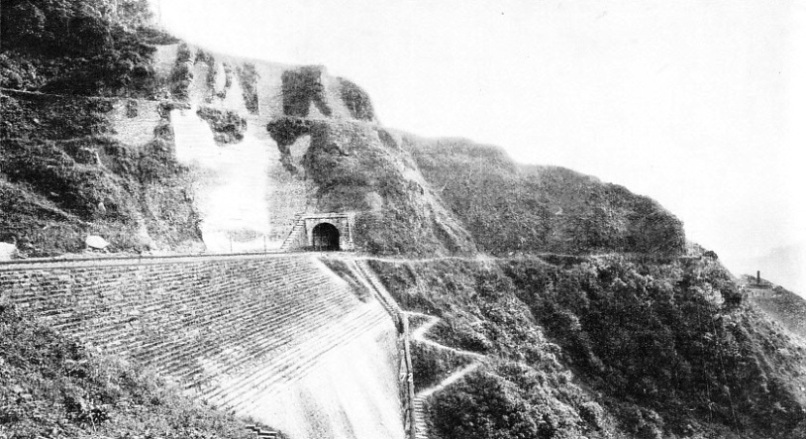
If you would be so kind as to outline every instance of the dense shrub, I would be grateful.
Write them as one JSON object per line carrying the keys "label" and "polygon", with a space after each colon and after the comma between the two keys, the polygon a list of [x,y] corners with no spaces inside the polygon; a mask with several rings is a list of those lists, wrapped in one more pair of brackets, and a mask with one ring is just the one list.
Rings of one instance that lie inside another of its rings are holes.
{"label": "dense shrub", "polygon": [[341,98],[350,112],[351,116],[356,119],[370,121],[375,120],[375,113],[369,95],[355,83],[343,78],[338,78],[340,89]]}
{"label": "dense shrub", "polygon": [[304,66],[293,70],[288,70],[284,71],[281,77],[282,81],[283,113],[288,116],[307,117],[312,102],[324,116],[331,116],[331,109],[329,108],[325,94],[325,87],[322,81],[323,67],[319,66]]}
{"label": "dense shrub", "polygon": [[287,152],[288,147],[296,141],[299,137],[310,133],[314,123],[308,119],[293,117],[283,117],[272,121],[267,125],[267,129],[271,136],[277,143],[282,152]]}
{"label": "dense shrub", "polygon": [[[632,263],[619,258],[609,258],[562,269],[526,260],[514,261],[505,268],[518,287],[518,296],[530,306],[534,315],[553,338],[564,347],[574,364],[600,389],[617,399],[635,401],[674,421],[688,407],[695,408],[700,417],[709,416],[737,429],[750,428],[766,431],[790,431],[804,416],[792,396],[772,381],[765,363],[796,364],[806,359],[803,348],[773,360],[762,346],[773,341],[768,334],[773,329],[750,309],[738,307],[727,300],[735,294],[727,273],[711,259],[667,264]],[[776,414],[766,408],[777,404],[788,408]]]}
{"label": "dense shrub", "polygon": [[[517,364],[524,372],[486,369],[487,378],[474,377],[435,394],[431,417],[443,437],[515,437],[523,424],[501,421],[529,417],[531,423],[545,428],[524,437],[561,437],[576,428],[590,438],[622,431],[626,437],[647,438],[682,436],[762,438],[766,437],[797,438],[798,425],[806,425],[806,412],[799,399],[799,386],[806,386],[806,349],[745,303],[729,303],[734,287],[728,273],[713,259],[635,258],[547,258],[553,263],[526,257],[517,259],[485,262],[450,260],[394,263],[371,260],[370,265],[403,308],[439,315],[446,324],[433,328],[429,334],[451,347],[469,334],[488,343],[484,355]],[[530,378],[531,370],[541,372],[536,382],[557,399],[533,417],[531,398],[540,392]],[[576,421],[562,427],[541,415],[559,407],[565,407]],[[502,398],[506,413],[495,412],[488,400]],[[586,391],[574,387],[577,381]]]}
{"label": "dense shrub", "polygon": [[2,120],[0,127],[0,138],[5,139],[17,138],[30,139],[35,138],[64,139],[92,135],[104,134],[111,131],[107,115],[113,108],[112,101],[104,98],[74,97],[57,97],[7,91],[8,94],[0,95],[0,114]]}
{"label": "dense shrub", "polygon": [[154,48],[143,43],[143,37],[155,36],[156,31],[150,30],[148,24],[150,17],[147,0],[134,0],[115,2],[108,0],[49,0],[34,2],[26,0],[4,1],[1,28],[3,57],[0,61],[0,83],[4,87],[23,89],[37,89],[48,92],[93,95],[152,95],[156,88],[151,61]]}
{"label": "dense shrub", "polygon": [[171,87],[171,92],[175,98],[186,101],[189,97],[189,88],[194,79],[193,72],[194,61],[192,59],[192,54],[187,44],[181,43],[178,48],[176,61],[171,73],[170,79]]}
{"label": "dense shrub", "polygon": [[461,220],[481,249],[496,254],[506,254],[526,252],[549,252],[577,254],[611,252],[632,252],[675,255],[685,251],[685,237],[681,222],[651,199],[633,194],[621,186],[601,182],[594,178],[559,167],[518,166],[500,148],[478,145],[459,139],[446,139],[433,142],[406,136],[403,140],[404,145],[412,154],[420,170],[431,185],[442,188],[441,197],[456,217]]}
{"label": "dense shrub", "polygon": [[202,62],[207,65],[207,73],[205,79],[205,84],[206,90],[204,98],[205,102],[211,103],[216,96],[215,88],[217,77],[216,58],[211,54],[201,49],[197,49],[194,63]]}
{"label": "dense shrub", "polygon": [[200,106],[197,112],[198,116],[204,120],[209,124],[215,135],[214,139],[219,145],[239,142],[243,139],[247,126],[247,121],[235,112],[228,110],[222,110],[217,108],[206,106]]}
{"label": "dense shrub", "polygon": [[577,438],[586,433],[587,437],[601,437],[580,419],[573,407],[558,399],[554,396],[543,375],[529,368],[513,366],[502,366],[494,373],[482,371],[471,374],[462,382],[457,383],[434,396],[432,409],[435,414],[433,422],[439,435],[446,439],[461,439],[470,437],[503,439],[532,438],[544,439]]}
{"label": "dense shrub", "polygon": [[430,345],[421,343],[414,342],[411,346],[412,366],[417,373],[414,376],[414,381],[415,391],[419,392],[433,385],[437,384],[453,372],[469,364],[472,360],[464,356],[459,355],[447,350],[438,349]]}
{"label": "dense shrub", "polygon": [[259,114],[259,100],[257,87],[259,76],[254,64],[250,63],[246,63],[236,68],[239,79],[243,92],[243,97],[247,110],[253,114]]}

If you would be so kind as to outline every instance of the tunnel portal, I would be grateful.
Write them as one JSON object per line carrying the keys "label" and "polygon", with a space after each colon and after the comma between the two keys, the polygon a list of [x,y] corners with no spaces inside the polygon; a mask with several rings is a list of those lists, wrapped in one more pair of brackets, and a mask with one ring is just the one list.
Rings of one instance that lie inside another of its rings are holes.
{"label": "tunnel portal", "polygon": [[317,251],[336,251],[340,250],[339,239],[340,234],[338,228],[332,224],[324,222],[315,226],[312,231],[313,239],[313,248]]}

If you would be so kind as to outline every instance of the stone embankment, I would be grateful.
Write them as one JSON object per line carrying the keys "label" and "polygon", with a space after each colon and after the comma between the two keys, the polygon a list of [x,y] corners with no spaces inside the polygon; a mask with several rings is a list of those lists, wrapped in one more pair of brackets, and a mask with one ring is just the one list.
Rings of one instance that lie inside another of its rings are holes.
{"label": "stone embankment", "polygon": [[[16,262],[0,264],[0,302],[10,302],[26,309],[56,329],[75,336],[103,352],[134,359],[204,395],[210,402],[275,426],[291,437],[403,437],[398,383],[397,331],[384,306],[373,297],[362,297],[311,254],[279,254],[96,260]],[[366,401],[356,401],[354,396],[367,394]],[[370,418],[365,414],[368,408],[375,414]]]}

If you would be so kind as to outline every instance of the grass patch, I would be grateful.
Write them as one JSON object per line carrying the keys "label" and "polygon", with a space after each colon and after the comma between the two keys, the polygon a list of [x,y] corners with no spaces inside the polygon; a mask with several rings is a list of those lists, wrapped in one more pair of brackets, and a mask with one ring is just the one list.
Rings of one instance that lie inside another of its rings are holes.
{"label": "grass patch", "polygon": [[259,105],[257,89],[257,83],[259,76],[254,64],[246,63],[241,66],[237,66],[236,70],[238,75],[241,86],[243,90],[243,96],[246,108],[251,114],[259,114]]}
{"label": "grass patch", "polygon": [[236,143],[241,141],[247,128],[247,123],[246,119],[240,116],[236,112],[229,110],[222,110],[214,107],[206,106],[200,106],[197,111],[197,115],[208,123],[214,133],[214,140],[220,145]]}
{"label": "grass patch", "polygon": [[331,110],[328,105],[325,95],[325,88],[322,82],[323,66],[304,66],[296,69],[284,71],[281,76],[282,82],[283,114],[287,116],[302,117],[307,117],[312,102],[324,116],[331,116]]}
{"label": "grass patch", "polygon": [[375,119],[375,114],[370,97],[364,90],[354,83],[344,78],[337,78],[340,86],[340,94],[343,101],[350,112],[352,117],[359,120],[372,121]]}

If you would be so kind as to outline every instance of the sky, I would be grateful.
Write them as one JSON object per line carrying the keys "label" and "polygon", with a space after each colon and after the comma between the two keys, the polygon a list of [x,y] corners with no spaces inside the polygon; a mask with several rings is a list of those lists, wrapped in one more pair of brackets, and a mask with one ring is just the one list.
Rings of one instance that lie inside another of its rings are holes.
{"label": "sky", "polygon": [[631,191],[654,198],[684,221],[688,238],[716,251],[735,275],[756,272],[806,296],[806,171],[806,122],[806,3],[791,1],[745,0],[657,1],[453,0],[152,0],[165,28],[191,42],[219,51],[283,63],[325,65],[331,74],[348,77],[368,91],[383,124],[426,136],[458,136],[503,147],[521,163],[560,165],[625,186]]}

